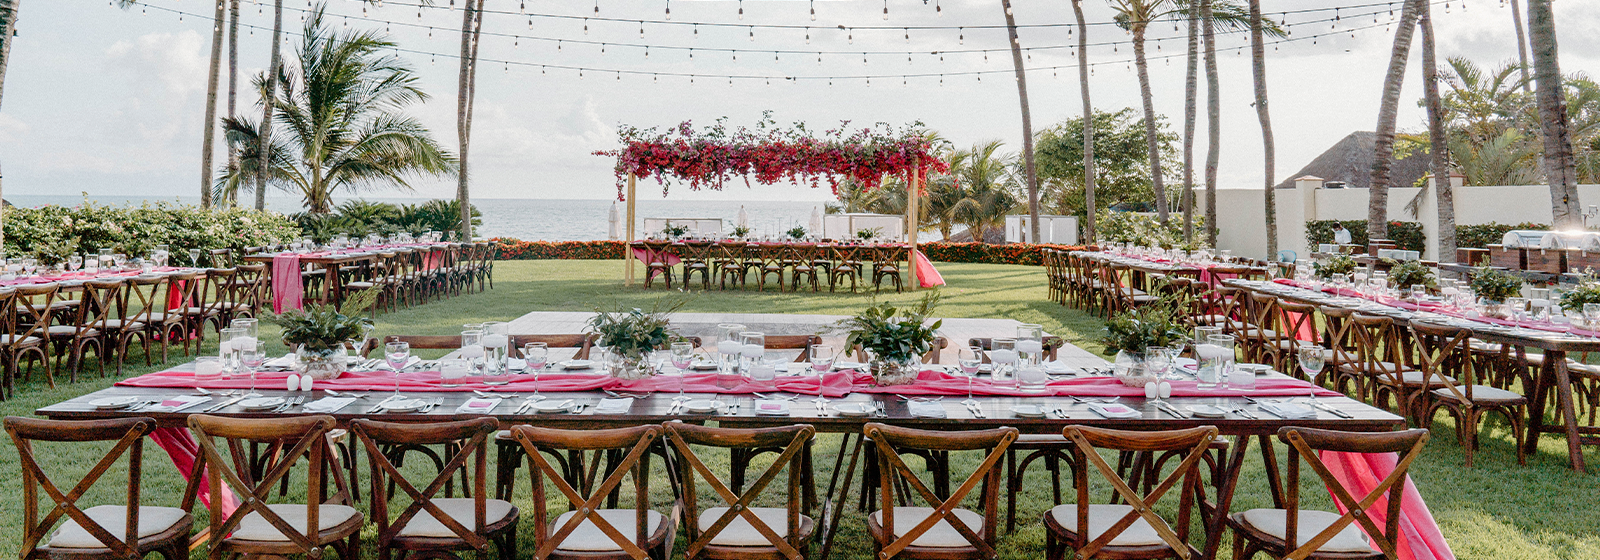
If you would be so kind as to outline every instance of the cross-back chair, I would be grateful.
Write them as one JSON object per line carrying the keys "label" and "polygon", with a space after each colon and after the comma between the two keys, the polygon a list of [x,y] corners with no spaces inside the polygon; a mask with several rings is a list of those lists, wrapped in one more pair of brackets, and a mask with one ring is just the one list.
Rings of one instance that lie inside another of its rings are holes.
{"label": "cross-back chair", "polygon": [[1387,408],[1388,398],[1392,396],[1396,399],[1400,412],[1405,413],[1410,402],[1407,397],[1422,392],[1427,383],[1426,376],[1415,368],[1411,350],[1411,341],[1401,333],[1402,328],[1390,317],[1357,313],[1351,315],[1352,327],[1361,358],[1361,373],[1362,377],[1360,394],[1363,399],[1370,397],[1372,404]]}
{"label": "cross-back chair", "polygon": [[[678,471],[676,479],[684,507],[688,541],[685,558],[800,560],[806,556],[816,524],[810,512],[811,499],[807,490],[811,480],[808,450],[816,429],[809,425],[746,429],[714,428],[682,423],[664,424]],[[704,462],[691,446],[713,447],[735,451],[746,448],[770,448],[781,450],[771,464],[746,490],[736,483],[730,486]],[[784,507],[761,507],[757,502],[768,490],[785,472]],[[720,506],[701,509],[697,501],[703,490],[709,490],[720,502]]]}
{"label": "cross-back chair", "polygon": [[115,336],[111,323],[117,312],[125,280],[118,278],[88,280],[81,285],[83,304],[79,306],[73,325],[73,333],[66,350],[69,356],[68,367],[74,381],[90,347],[94,349],[101,377],[105,375],[105,367],[110,355],[116,351]]}
{"label": "cross-back chair", "polygon": [[711,253],[711,241],[692,240],[673,245],[679,252],[683,272],[682,280],[685,287],[689,286],[692,281],[693,275],[697,273],[700,275],[703,289],[709,289],[711,285],[710,277],[713,264]]}
{"label": "cross-back chair", "polygon": [[871,251],[872,259],[872,273],[874,289],[880,291],[885,280],[891,281],[897,292],[903,291],[899,265],[902,248],[883,246],[866,249]]}
{"label": "cross-back chair", "polygon": [[[905,558],[922,559],[995,558],[998,506],[1001,469],[997,468],[1006,451],[1019,435],[1014,427],[975,431],[932,431],[869,423],[864,426],[864,433],[877,446],[882,495],[881,509],[868,515],[868,525],[879,559]],[[908,449],[946,451],[984,451],[984,457],[962,484],[946,496],[935,494],[900,457]],[[897,482],[909,486],[915,500],[926,503],[929,507],[903,507],[896,495]],[[975,490],[980,491],[981,513],[958,507]]]}
{"label": "cross-back chair", "polygon": [[[370,492],[371,514],[377,527],[377,546],[381,560],[389,560],[393,551],[421,552],[424,556],[472,550],[482,560],[493,546],[501,559],[511,559],[515,556],[518,509],[508,501],[488,497],[487,486],[488,437],[498,429],[498,422],[491,417],[463,421],[425,424],[401,424],[358,419],[350,426],[367,452],[372,473]],[[457,454],[424,486],[415,485],[382,453],[384,447],[442,445],[447,443],[458,446]],[[471,470],[469,498],[441,497],[440,492],[459,474]],[[412,501],[391,520],[390,499],[384,487],[391,482]]]}
{"label": "cross-back chair", "polygon": [[[1473,367],[1469,342],[1472,332],[1465,328],[1416,321],[1410,324],[1417,351],[1418,367],[1427,377],[1429,384],[1443,385],[1416,397],[1418,402],[1412,403],[1418,427],[1428,427],[1435,413],[1443,408],[1456,420],[1458,441],[1463,448],[1467,468],[1473,466],[1474,453],[1478,447],[1478,428],[1483,415],[1492,412],[1500,413],[1508,420],[1519,464],[1526,464],[1523,445],[1528,399],[1522,394],[1481,384],[1477,370]],[[1454,373],[1454,377],[1444,376],[1445,370]]]}
{"label": "cross-back chair", "polygon": [[[1201,485],[1200,467],[1217,435],[1217,428],[1209,426],[1170,431],[1129,431],[1068,425],[1062,434],[1073,443],[1075,504],[1057,505],[1043,516],[1047,534],[1047,559],[1060,560],[1070,546],[1077,558],[1179,558],[1187,560],[1203,554],[1189,542],[1190,527]],[[1175,453],[1182,457],[1168,475],[1138,471],[1147,478],[1140,493],[1098,453],[1102,449],[1138,454]],[[1114,490],[1113,502],[1124,503],[1096,504],[1091,501],[1088,472],[1096,471]],[[1178,501],[1176,523],[1170,523],[1153,510],[1169,492],[1175,493]]]}
{"label": "cross-back chair", "polygon": [[736,287],[744,287],[747,277],[747,268],[743,259],[743,255],[746,244],[741,241],[729,240],[715,244],[715,269],[717,273],[719,287],[726,290],[731,279]]}
{"label": "cross-back chair", "polygon": [[1352,309],[1336,306],[1323,306],[1318,308],[1318,313],[1323,317],[1322,330],[1322,338],[1327,343],[1323,351],[1324,361],[1324,370],[1315,382],[1346,394],[1361,386],[1361,361],[1360,350],[1355,338],[1354,326],[1351,316],[1355,313]]}
{"label": "cross-back chair", "polygon": [[[1317,306],[1285,300],[1278,300],[1277,323],[1270,328],[1274,335],[1269,346],[1264,348],[1264,355],[1271,360],[1262,362],[1274,365],[1278,371],[1285,372],[1294,377],[1304,379],[1306,375],[1296,365],[1299,347],[1303,344],[1312,344],[1320,346],[1316,325]],[[1303,333],[1310,335],[1310,340],[1302,340],[1299,336]]]}
{"label": "cross-back chair", "polygon": [[843,284],[844,279],[849,278],[851,292],[853,293],[857,290],[858,284],[862,280],[862,260],[860,256],[861,248],[854,245],[827,244],[827,250],[831,263],[827,271],[829,280],[830,292],[835,291],[838,286]]}
{"label": "cross-back chair", "polygon": [[[1254,509],[1230,515],[1228,522],[1234,533],[1234,558],[1253,558],[1257,552],[1266,552],[1274,557],[1294,560],[1315,559],[1341,560],[1399,558],[1396,543],[1399,533],[1399,518],[1407,472],[1429,438],[1429,431],[1421,429],[1382,433],[1337,431],[1284,426],[1277,431],[1278,438],[1289,445],[1284,509]],[[1398,454],[1395,468],[1371,491],[1357,498],[1319,456],[1323,452],[1370,454]],[[1300,466],[1302,461],[1308,464],[1331,493],[1342,514],[1325,511],[1300,509]],[[1373,517],[1374,512],[1383,512],[1380,529],[1380,521]],[[1368,539],[1377,543],[1378,548],[1373,548]]]}
{"label": "cross-back chair", "polygon": [[[13,314],[12,328],[8,332],[8,356],[12,361],[13,371],[22,356],[35,356],[44,369],[49,386],[54,387],[53,371],[49,353],[49,344],[52,338],[51,327],[56,309],[54,304],[59,293],[59,283],[45,283],[14,287],[14,304],[8,311]],[[30,362],[28,377],[31,377],[32,366]]]}
{"label": "cross-back chair", "polygon": [[668,241],[662,240],[648,240],[644,241],[634,241],[629,244],[630,250],[636,253],[628,258],[641,257],[646,267],[644,283],[646,288],[651,287],[656,276],[662,276],[668,289],[672,289],[673,275],[672,265],[665,259],[672,244]]}
{"label": "cross-back chair", "polygon": [[[511,429],[531,465],[536,548],[532,555],[535,560],[554,558],[665,560],[672,550],[681,503],[675,504],[670,516],[651,509],[649,490],[651,448],[661,445],[663,428],[657,424],[627,428],[596,430],[562,430],[529,426],[517,426]],[[567,474],[548,460],[546,453],[561,454],[569,451],[592,452],[597,456],[603,452],[620,451],[624,453],[601,483],[578,488],[569,482]],[[634,507],[620,509],[603,507],[603,503],[613,491],[621,488],[624,478],[631,474]],[[571,509],[553,517],[548,505],[547,480]]]}
{"label": "cross-back chair", "polygon": [[[22,510],[21,545],[18,556],[22,560],[124,560],[141,558],[151,552],[158,552],[167,560],[188,560],[187,543],[193,520],[185,509],[141,505],[142,442],[156,427],[156,420],[142,417],[83,421],[61,421],[7,416],[3,426],[17,448],[22,475]],[[78,444],[112,442],[110,450],[91,466],[86,476],[69,487],[55,481],[56,469],[41,464],[34,442],[53,442]],[[77,503],[123,456],[127,456],[128,480],[125,504],[82,507]],[[39,502],[41,491],[53,506],[41,516]]]}

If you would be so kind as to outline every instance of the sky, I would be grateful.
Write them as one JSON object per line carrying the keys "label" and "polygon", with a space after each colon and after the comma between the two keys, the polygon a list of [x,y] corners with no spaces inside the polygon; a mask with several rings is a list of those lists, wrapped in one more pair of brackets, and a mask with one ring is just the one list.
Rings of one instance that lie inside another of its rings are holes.
{"label": "sky", "polygon": [[[769,109],[780,123],[803,122],[815,129],[921,122],[961,147],[1000,138],[1011,151],[1021,149],[1021,117],[1000,2],[991,0],[566,0],[489,0],[480,58],[470,165],[474,198],[605,199],[617,195],[611,160],[591,153],[615,147],[618,125],[671,127],[684,120],[703,125],[725,116],[730,125],[752,125]],[[212,8],[206,0],[150,0],[124,10],[105,0],[22,1],[0,112],[0,154],[6,194],[170,197],[198,194]],[[1290,24],[1292,41],[1267,46],[1267,76],[1280,182],[1351,131],[1373,129],[1399,4],[1369,0],[1261,0],[1267,17]],[[402,0],[367,6],[356,0],[327,0],[328,21],[339,30],[379,29],[396,42],[432,99],[405,109],[454,150],[459,40],[460,0],[434,0],[433,8]],[[1081,115],[1075,47],[1074,21],[1069,1],[1012,0],[1025,60],[1034,130]],[[1262,139],[1253,104],[1247,34],[1218,35],[1222,102],[1220,188],[1262,188]],[[1510,8],[1499,0],[1436,0],[1433,6],[1440,61],[1460,55],[1489,68],[1517,57]],[[1113,25],[1108,1],[1085,0],[1093,105],[1105,111],[1141,106],[1129,35]],[[1151,25],[1148,51],[1155,110],[1182,132],[1185,30],[1165,20]],[[1600,12],[1583,1],[1555,2],[1562,72],[1600,74]],[[242,1],[240,113],[259,119],[260,109],[244,85],[269,64],[271,1]],[[672,186],[673,199],[830,200],[828,189],[734,184],[719,192],[692,192],[684,185]],[[1402,96],[1399,127],[1423,130],[1418,48]],[[415,180],[410,191],[383,190],[368,196],[454,197],[455,179]],[[292,58],[309,2],[285,0],[285,55]],[[1203,114],[1197,132],[1196,159],[1205,159]],[[644,182],[640,200],[659,198],[660,186]],[[1168,178],[1179,174],[1181,162],[1165,162]],[[216,162],[226,161],[219,135]]]}

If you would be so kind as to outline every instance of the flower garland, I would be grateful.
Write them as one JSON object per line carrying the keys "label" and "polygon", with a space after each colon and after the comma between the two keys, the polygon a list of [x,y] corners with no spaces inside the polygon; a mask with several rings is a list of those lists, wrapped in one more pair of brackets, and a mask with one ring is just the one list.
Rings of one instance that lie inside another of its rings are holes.
{"label": "flower garland", "polygon": [[919,122],[897,131],[885,123],[846,134],[847,123],[816,136],[801,123],[787,130],[777,128],[768,114],[752,129],[727,130],[722,119],[702,130],[696,130],[688,120],[668,131],[621,126],[618,131],[621,149],[593,152],[597,155],[617,158],[615,172],[618,182],[618,200],[622,200],[627,177],[653,178],[663,185],[663,195],[667,193],[670,179],[685,182],[693,190],[708,188],[720,191],[729,179],[742,175],[748,187],[751,176],[759,184],[773,184],[784,181],[818,187],[824,178],[835,192],[842,179],[854,180],[868,190],[880,187],[884,177],[919,171],[940,173],[948,171],[948,165],[935,154],[935,146]]}

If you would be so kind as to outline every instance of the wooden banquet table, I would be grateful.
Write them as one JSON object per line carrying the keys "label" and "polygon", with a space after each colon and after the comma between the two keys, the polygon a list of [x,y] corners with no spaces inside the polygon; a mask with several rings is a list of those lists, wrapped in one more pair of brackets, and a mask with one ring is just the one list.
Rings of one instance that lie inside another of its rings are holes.
{"label": "wooden banquet table", "polygon": [[[516,413],[527,389],[518,378],[503,387],[472,383],[447,390],[405,391],[406,396],[443,401],[428,413],[367,413],[371,406],[392,392],[373,380],[364,398],[330,414],[342,425],[359,418],[422,423],[456,420],[484,415],[457,413],[457,408],[476,395],[471,390],[493,391],[508,397],[488,414],[506,427],[521,424],[577,429],[635,426],[673,421],[716,422],[723,427],[759,427],[807,423],[821,432],[844,433],[825,495],[832,502],[823,504],[823,559],[828,555],[862,455],[862,428],[868,421],[935,430],[968,430],[1009,426],[1030,434],[1060,434],[1066,425],[1085,425],[1143,430],[1168,430],[1210,425],[1235,438],[1224,466],[1212,526],[1219,527],[1228,512],[1251,435],[1259,438],[1274,502],[1282,506],[1282,491],[1270,438],[1280,427],[1297,426],[1352,431],[1389,431],[1405,427],[1403,418],[1275,373],[1261,378],[1260,396],[1309,395],[1315,391],[1325,409],[1314,409],[1316,418],[1285,419],[1272,416],[1241,395],[1175,396],[1167,401],[1182,411],[1186,405],[1207,404],[1245,413],[1230,413],[1221,418],[1180,417],[1141,397],[1127,397],[1118,402],[1139,411],[1139,418],[1113,419],[1102,417],[1072,396],[1076,391],[1086,395],[1127,394],[1114,380],[1091,374],[1104,369],[1106,361],[1083,353],[1065,363],[1079,372],[1052,378],[1048,395],[1026,395],[1013,389],[985,395],[983,379],[976,397],[982,414],[975,414],[960,404],[961,394],[944,397],[944,419],[912,416],[911,403],[905,396],[939,383],[949,396],[965,381],[928,368],[916,385],[875,388],[859,374],[837,372],[808,383],[817,391],[794,390],[790,416],[754,415],[754,394],[743,386],[713,396],[727,406],[712,414],[672,413],[673,399],[679,394],[666,375],[652,392],[633,401],[625,414],[597,414],[598,401],[609,395],[598,390],[556,392],[544,386],[553,375],[546,373],[539,383],[544,396],[590,405],[576,413]],[[188,416],[207,406],[176,412],[101,410],[89,403],[98,399],[123,396],[156,401],[194,393],[180,382],[156,387],[116,386],[37,409],[35,413],[52,419],[79,420],[139,416],[154,417],[162,427],[185,427]],[[881,402],[882,413],[864,417],[840,416],[831,405],[844,402]],[[284,413],[248,412],[229,406],[211,414],[248,418],[285,417],[304,413],[294,406]],[[307,392],[257,390],[265,396],[305,396],[308,403],[329,395],[323,388]],[[1036,405],[1053,412],[1043,417],[1018,417],[1011,408],[1020,404]],[[1215,555],[1223,531],[1211,531],[1205,544],[1208,558]],[[282,374],[264,374],[259,387],[282,387]],[[806,385],[804,380],[779,378],[789,389]],[[131,381],[165,375],[182,377],[182,370],[148,375]],[[831,394],[825,406],[814,403],[817,393]],[[1196,394],[1191,382],[1186,382],[1184,394]],[[692,397],[706,398],[706,393],[689,390]],[[776,391],[764,387],[760,392],[769,396]],[[350,396],[345,386],[338,386],[343,396]]]}
{"label": "wooden banquet table", "polygon": [[[308,267],[319,267],[323,270],[324,286],[321,303],[341,302],[343,298],[343,280],[340,273],[342,268],[374,261],[379,258],[379,253],[391,251],[399,252],[440,249],[451,250],[459,249],[463,244],[458,243],[440,242],[378,247],[357,248],[338,251],[298,254],[298,261],[302,272]],[[280,255],[293,253],[256,253],[241,257],[244,261],[268,264],[269,274],[277,274],[273,266],[275,258]],[[275,292],[274,299],[279,297]]]}
{"label": "wooden banquet table", "polygon": [[[1433,322],[1446,321],[1452,326],[1469,329],[1473,338],[1506,346],[1539,349],[1544,356],[1532,391],[1527,394],[1530,403],[1528,433],[1524,443],[1524,451],[1531,455],[1537,451],[1538,436],[1543,433],[1560,433],[1566,436],[1572,468],[1581,472],[1586,469],[1582,446],[1586,439],[1600,433],[1600,427],[1582,426],[1577,422],[1571,375],[1566,362],[1568,353],[1600,352],[1600,337],[1584,336],[1563,332],[1507,325],[1508,320],[1496,323],[1435,313]],[[1263,282],[1234,279],[1223,282],[1228,285],[1302,303],[1359,309],[1346,299],[1342,300],[1320,292],[1283,283],[1289,281]],[[1364,300],[1368,304],[1387,307],[1380,313],[1405,326],[1424,316],[1413,305],[1402,303],[1395,306]],[[1546,425],[1545,415],[1553,387],[1560,425]],[[1369,309],[1364,313],[1375,313]]]}

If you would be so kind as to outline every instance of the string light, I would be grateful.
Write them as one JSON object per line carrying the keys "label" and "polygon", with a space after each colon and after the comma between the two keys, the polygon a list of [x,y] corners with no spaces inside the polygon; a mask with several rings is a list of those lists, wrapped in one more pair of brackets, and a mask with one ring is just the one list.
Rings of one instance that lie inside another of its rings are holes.
{"label": "string light", "polygon": [[666,1],[664,17],[667,20],[671,20],[670,0]]}
{"label": "string light", "polygon": [[738,19],[743,21],[744,11],[743,4],[743,0],[739,0],[738,5]]}
{"label": "string light", "polygon": [[889,19],[889,12],[887,2],[887,0],[883,0],[883,6],[882,19],[886,21]]}
{"label": "string light", "polygon": [[810,0],[810,17],[811,21],[816,21],[815,0]]}

